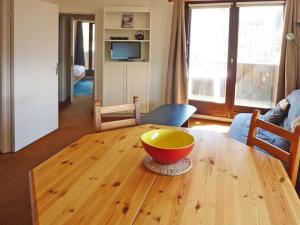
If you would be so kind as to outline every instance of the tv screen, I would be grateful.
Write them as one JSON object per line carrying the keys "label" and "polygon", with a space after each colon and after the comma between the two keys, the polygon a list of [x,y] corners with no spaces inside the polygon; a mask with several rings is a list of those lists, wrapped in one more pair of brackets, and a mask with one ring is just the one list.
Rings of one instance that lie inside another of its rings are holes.
{"label": "tv screen", "polygon": [[135,42],[112,42],[111,51],[111,58],[114,60],[121,60],[140,59],[141,57],[141,43]]}

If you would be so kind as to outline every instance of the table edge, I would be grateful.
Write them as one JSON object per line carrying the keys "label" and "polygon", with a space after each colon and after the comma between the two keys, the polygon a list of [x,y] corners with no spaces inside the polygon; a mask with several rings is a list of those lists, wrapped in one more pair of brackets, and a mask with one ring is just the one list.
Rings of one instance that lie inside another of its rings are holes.
{"label": "table edge", "polygon": [[34,182],[33,170],[30,170],[28,173],[29,183],[30,199],[31,213],[32,225],[39,225],[38,217],[38,213],[36,201],[36,194]]}

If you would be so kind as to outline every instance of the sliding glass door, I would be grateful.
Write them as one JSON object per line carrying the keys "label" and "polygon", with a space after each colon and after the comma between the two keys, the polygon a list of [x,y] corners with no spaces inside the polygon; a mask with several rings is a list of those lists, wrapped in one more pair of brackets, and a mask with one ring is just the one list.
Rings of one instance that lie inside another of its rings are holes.
{"label": "sliding glass door", "polygon": [[283,24],[284,4],[272,3],[255,4],[255,2],[247,3],[243,2],[242,4],[189,4],[189,19],[189,93],[190,103],[194,105],[198,108],[198,113],[214,116],[231,117],[235,114],[242,111],[250,111],[254,108],[269,108],[275,105],[275,100],[278,72]]}
{"label": "sliding glass door", "polygon": [[229,29],[229,23],[230,11],[229,7],[221,7],[219,8],[197,8],[192,10],[191,19],[191,28],[189,72],[190,79],[189,80],[189,95],[191,99],[219,103],[225,103],[225,98],[227,74],[228,47]]}

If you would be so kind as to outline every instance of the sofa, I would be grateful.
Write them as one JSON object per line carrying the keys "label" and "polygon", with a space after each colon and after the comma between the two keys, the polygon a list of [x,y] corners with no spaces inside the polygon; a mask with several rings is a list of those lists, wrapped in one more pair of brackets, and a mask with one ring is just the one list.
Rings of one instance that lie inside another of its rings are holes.
{"label": "sofa", "polygon": [[[246,144],[247,140],[248,134],[252,113],[243,113],[236,115],[229,130],[229,137],[230,137],[238,141]],[[289,103],[289,108],[286,117],[282,119],[282,121],[277,125],[282,127],[287,130],[291,131],[293,122],[297,119],[298,121],[300,114],[300,89],[291,93],[286,99]],[[259,128],[257,131],[257,137],[258,137],[284,150],[289,151],[290,147],[290,143],[286,140],[271,133],[266,131]],[[297,182],[296,189],[299,196],[300,196],[300,169],[299,169]],[[266,115],[261,115],[261,120],[266,120]]]}

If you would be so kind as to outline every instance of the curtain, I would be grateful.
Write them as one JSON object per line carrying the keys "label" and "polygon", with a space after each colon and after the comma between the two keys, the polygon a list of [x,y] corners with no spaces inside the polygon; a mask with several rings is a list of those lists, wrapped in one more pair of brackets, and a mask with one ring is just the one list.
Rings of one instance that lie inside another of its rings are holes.
{"label": "curtain", "polygon": [[[280,61],[278,82],[277,91],[277,102],[284,98],[288,95],[294,90],[300,88],[300,50],[297,45],[297,43],[300,44],[300,26],[295,23],[300,21],[300,4],[299,0],[287,0],[284,23],[284,30],[282,44],[281,57]],[[292,33],[296,35],[295,41],[288,41],[286,38],[287,33]]]}
{"label": "curtain", "polygon": [[77,22],[76,31],[75,49],[75,55],[74,64],[76,65],[80,65],[85,66],[84,46],[83,39],[83,31],[82,22],[80,21]]}
{"label": "curtain", "polygon": [[185,10],[184,0],[175,0],[174,3],[173,13],[172,26],[170,45],[169,56],[167,77],[166,88],[166,102],[169,104],[184,104],[188,102],[188,77],[187,56],[186,41],[185,18],[184,14]]}

